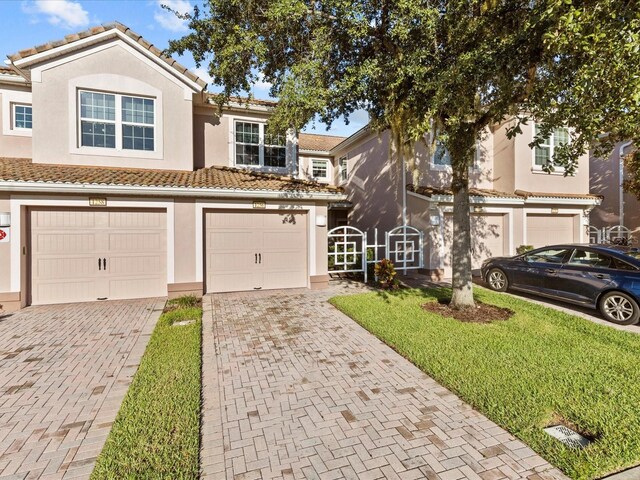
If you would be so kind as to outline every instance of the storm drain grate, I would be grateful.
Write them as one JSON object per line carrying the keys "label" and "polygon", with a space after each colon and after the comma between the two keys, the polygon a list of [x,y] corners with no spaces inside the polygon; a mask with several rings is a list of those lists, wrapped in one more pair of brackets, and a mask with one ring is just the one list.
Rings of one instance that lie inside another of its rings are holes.
{"label": "storm drain grate", "polygon": [[549,427],[544,429],[545,432],[554,438],[571,448],[584,448],[592,442],[582,435],[563,425]]}

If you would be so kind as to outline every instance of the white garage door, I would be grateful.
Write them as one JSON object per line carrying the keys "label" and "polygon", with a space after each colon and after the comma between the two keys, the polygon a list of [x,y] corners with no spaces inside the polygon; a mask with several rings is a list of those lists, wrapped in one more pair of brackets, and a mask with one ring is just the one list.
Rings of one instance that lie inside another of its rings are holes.
{"label": "white garage door", "polygon": [[535,248],[542,247],[548,245],[567,243],[573,243],[576,241],[574,237],[574,222],[575,216],[571,215],[533,215],[529,214],[527,217],[527,239],[526,244],[531,245]]}
{"label": "white garage door", "polygon": [[279,212],[246,212],[216,211],[205,213],[206,237],[206,288],[208,293],[268,289],[307,287],[307,215],[303,213]]}
{"label": "white garage door", "polygon": [[77,210],[32,209],[30,215],[31,243],[31,304],[42,304],[93,301],[99,299],[119,299],[163,296],[167,295],[166,254],[166,212],[159,210]]}
{"label": "white garage door", "polygon": [[[505,214],[472,214],[471,219],[472,265],[472,269],[479,269],[483,261],[487,258],[506,255],[505,242]],[[452,241],[455,242],[455,238],[453,238],[453,218],[452,214],[445,214],[444,219],[445,262],[444,263],[445,270],[444,277],[451,277],[451,255]]]}

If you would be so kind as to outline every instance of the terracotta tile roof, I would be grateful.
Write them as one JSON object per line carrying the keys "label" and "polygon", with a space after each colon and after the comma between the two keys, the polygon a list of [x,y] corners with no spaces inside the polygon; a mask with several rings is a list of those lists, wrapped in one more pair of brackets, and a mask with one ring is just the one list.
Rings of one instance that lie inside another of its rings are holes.
{"label": "terracotta tile roof", "polygon": [[[505,198],[522,199],[518,194],[511,194],[490,189],[482,189],[470,188],[469,192],[471,196],[490,198]],[[407,189],[420,195],[430,197],[434,195],[453,195],[452,191],[448,189],[436,188],[437,187],[421,186],[415,187],[412,185],[408,185]]]}
{"label": "terracotta tile roof", "polygon": [[328,152],[337,145],[344,141],[347,137],[327,135],[303,133],[299,133],[299,148],[302,150],[307,150]]}
{"label": "terracotta tile roof", "polygon": [[342,189],[314,182],[301,180],[288,177],[225,167],[212,167],[191,171],[182,171],[80,166],[49,164],[34,164],[30,159],[0,158],[0,185],[4,182],[37,182],[53,184],[159,187],[177,187],[212,190],[224,190],[307,193],[342,194]]}
{"label": "terracotta tile roof", "polygon": [[[480,189],[470,188],[469,192],[471,196],[490,198],[507,198],[525,200],[531,197],[569,199],[587,199],[596,200],[604,198],[600,195],[590,194],[543,192],[529,192],[521,190],[516,190],[512,194],[489,189]],[[423,186],[414,187],[413,185],[407,185],[407,190],[411,191],[424,196],[430,197],[434,195],[452,195],[452,191],[448,189],[444,189],[435,187]]]}
{"label": "terracotta tile roof", "polygon": [[531,192],[520,190],[516,190],[515,194],[525,198],[526,199],[530,197],[552,198],[573,199],[600,199],[605,198],[601,195],[593,194],[562,193],[535,192]]}
{"label": "terracotta tile roof", "polygon": [[19,74],[9,67],[2,65],[0,65],[0,74],[5,74],[14,75],[18,76]]}
{"label": "terracotta tile roof", "polygon": [[77,41],[111,30],[117,30],[123,33],[192,81],[205,88],[207,83],[172,58],[164,56],[162,51],[147,41],[141,36],[119,22],[114,22],[94,27],[79,33],[66,35],[63,39],[46,43],[42,45],[22,50],[7,57],[13,62],[27,58],[36,54],[54,49],[61,46],[72,44]]}

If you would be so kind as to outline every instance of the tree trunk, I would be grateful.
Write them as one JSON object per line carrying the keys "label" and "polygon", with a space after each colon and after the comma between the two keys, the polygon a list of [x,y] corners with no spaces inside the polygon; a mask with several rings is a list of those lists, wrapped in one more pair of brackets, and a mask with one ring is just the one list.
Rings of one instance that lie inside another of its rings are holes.
{"label": "tree trunk", "polygon": [[470,205],[469,192],[469,167],[467,161],[456,161],[452,157],[453,171],[452,187],[453,195],[453,227],[452,250],[452,298],[450,304],[452,308],[460,309],[471,308],[475,306],[473,294],[471,259]]}

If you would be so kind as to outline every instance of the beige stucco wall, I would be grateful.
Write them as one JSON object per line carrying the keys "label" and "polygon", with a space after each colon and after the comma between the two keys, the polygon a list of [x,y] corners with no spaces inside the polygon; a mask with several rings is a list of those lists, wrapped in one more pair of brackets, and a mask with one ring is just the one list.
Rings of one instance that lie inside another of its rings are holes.
{"label": "beige stucco wall", "polygon": [[[592,193],[603,195],[602,204],[594,208],[590,216],[591,224],[599,228],[620,225],[620,149],[623,144],[619,143],[608,157],[604,159],[595,157],[590,157],[590,188]],[[634,194],[623,192],[624,206],[624,214],[623,225],[635,232],[635,237],[640,237],[640,202]],[[631,147],[627,146],[624,153],[628,153]]]}
{"label": "beige stucco wall", "polygon": [[299,153],[298,158],[298,170],[301,179],[312,180],[312,160],[316,159],[328,161],[328,180],[319,180],[320,183],[335,185],[337,185],[339,181],[338,174],[339,176],[339,170],[337,167],[337,159],[325,154],[312,154],[304,152],[306,153]]}
{"label": "beige stucco wall", "polygon": [[[129,48],[115,39],[92,48],[89,54],[46,69],[41,73],[41,81],[33,80],[33,101],[35,112],[33,126],[33,162],[165,169],[188,170],[193,169],[193,144],[192,140],[193,122],[192,97],[185,94],[184,86],[164,76],[147,60],[143,61],[132,53]],[[76,88],[84,88],[95,90],[156,97],[156,116],[161,124],[156,127],[156,149],[159,149],[159,137],[162,132],[162,151],[157,154],[145,152],[123,151],[120,156],[107,156],[116,153],[111,149],[99,149],[100,153],[82,154],[74,152],[78,145],[76,128],[77,112],[72,108],[78,98]],[[46,109],[39,109],[38,105],[46,105]],[[109,47],[100,50],[101,45]]]}
{"label": "beige stucco wall", "polygon": [[[7,134],[6,130],[11,130],[11,115],[10,111],[13,95],[16,93],[28,95],[29,88],[25,86],[20,86],[0,85],[0,157],[31,158],[32,154],[32,136],[15,135],[12,131]],[[34,118],[36,115],[34,108]]]}
{"label": "beige stucco wall", "polygon": [[[315,240],[316,246],[315,259],[316,265],[315,264],[316,276],[325,276],[328,272],[328,239],[327,234],[328,230],[328,226],[316,226],[314,217],[307,220],[311,222],[311,226],[316,236]],[[323,216],[328,219],[328,209],[326,204],[318,204],[316,207],[316,216]]]}
{"label": "beige stucco wall", "polygon": [[513,122],[507,122],[498,126],[493,129],[493,185],[495,190],[512,194],[515,190],[515,165],[514,161],[515,155],[515,143],[513,139],[508,139],[506,135],[507,128],[511,126]]}
{"label": "beige stucco wall", "polygon": [[548,174],[544,172],[533,171],[534,153],[529,144],[533,139],[534,124],[522,126],[522,133],[514,138],[515,170],[515,189],[536,192],[567,192],[585,194],[589,193],[589,157],[587,153],[578,159],[578,167],[574,176],[565,176],[561,173]]}
{"label": "beige stucco wall", "polygon": [[[5,293],[10,292],[10,242],[5,242],[0,244],[0,293]],[[6,194],[0,194],[0,213],[6,213],[10,212],[10,205],[9,196]],[[0,304],[2,304],[1,300]]]}
{"label": "beige stucco wall", "polygon": [[220,115],[216,107],[212,106],[195,107],[193,122],[194,165],[196,168],[218,166],[233,167],[235,163],[234,154],[234,139],[231,134],[234,120],[242,120],[266,123],[269,115],[267,113],[246,109],[226,110]]}
{"label": "beige stucco wall", "polygon": [[177,198],[174,202],[175,253],[174,266],[174,283],[180,283],[195,282],[197,265],[196,264],[195,251],[196,229],[196,213],[195,200],[190,198],[182,199]]}
{"label": "beige stucco wall", "polygon": [[193,133],[194,145],[194,166],[198,168],[214,166],[231,166],[229,144],[230,140],[229,135],[230,131],[229,122],[229,117],[224,115],[218,115],[216,111],[212,108],[197,108],[194,114],[194,129]]}
{"label": "beige stucco wall", "polygon": [[533,141],[534,129],[534,122],[521,126],[523,132],[512,139],[506,138],[506,129],[514,124],[511,120],[494,128],[494,188],[499,191],[512,193],[516,190],[522,190],[532,192],[559,193],[572,193],[585,194],[589,193],[589,156],[586,154],[579,158],[577,171],[575,175],[566,177],[560,172],[548,173],[534,170],[534,152],[528,145]]}

